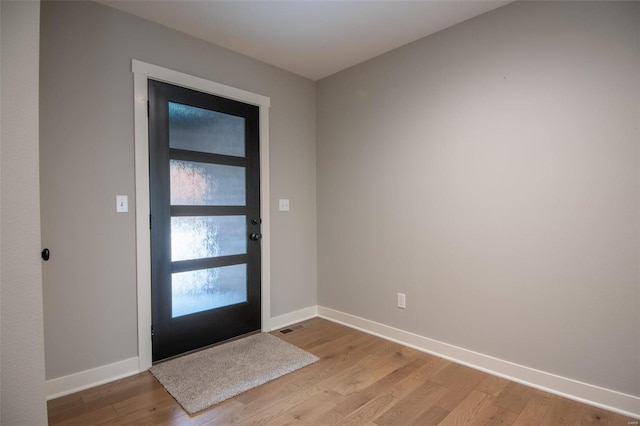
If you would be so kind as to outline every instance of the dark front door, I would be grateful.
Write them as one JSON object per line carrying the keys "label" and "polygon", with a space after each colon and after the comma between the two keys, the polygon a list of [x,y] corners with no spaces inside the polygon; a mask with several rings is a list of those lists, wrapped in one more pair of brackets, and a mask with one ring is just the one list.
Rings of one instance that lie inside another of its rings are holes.
{"label": "dark front door", "polygon": [[258,107],[165,83],[149,80],[149,121],[152,287],[153,362],[258,330],[261,326],[260,243],[259,138]]}

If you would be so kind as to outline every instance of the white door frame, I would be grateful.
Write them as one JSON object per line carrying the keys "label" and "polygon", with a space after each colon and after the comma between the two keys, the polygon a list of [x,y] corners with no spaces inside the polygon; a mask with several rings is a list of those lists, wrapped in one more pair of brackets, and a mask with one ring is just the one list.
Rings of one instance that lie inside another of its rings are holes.
{"label": "white door frame", "polygon": [[138,333],[138,362],[140,371],[148,370],[152,363],[151,326],[151,268],[149,216],[150,212],[149,197],[150,193],[149,180],[148,120],[147,110],[148,86],[149,78],[239,101],[259,107],[260,133],[260,188],[262,228],[261,273],[261,327],[263,331],[270,331],[270,226],[269,203],[269,116],[270,98],[260,95],[133,59],[132,70],[134,78],[135,181],[137,280]]}

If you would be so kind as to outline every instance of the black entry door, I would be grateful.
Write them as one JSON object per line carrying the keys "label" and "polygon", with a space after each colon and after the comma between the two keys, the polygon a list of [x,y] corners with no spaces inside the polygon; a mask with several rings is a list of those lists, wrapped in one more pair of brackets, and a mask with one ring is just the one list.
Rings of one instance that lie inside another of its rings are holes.
{"label": "black entry door", "polygon": [[164,83],[149,80],[149,121],[152,286],[153,362],[261,329],[260,243],[259,152],[259,107]]}

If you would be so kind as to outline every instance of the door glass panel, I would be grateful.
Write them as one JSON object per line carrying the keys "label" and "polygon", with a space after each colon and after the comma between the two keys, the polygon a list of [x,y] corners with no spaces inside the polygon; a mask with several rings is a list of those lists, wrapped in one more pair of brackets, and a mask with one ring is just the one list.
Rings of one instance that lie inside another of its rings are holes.
{"label": "door glass panel", "polygon": [[171,217],[171,245],[172,261],[214,257],[241,254],[246,253],[247,243],[246,216],[206,216],[184,217]]}
{"label": "door glass panel", "polygon": [[245,157],[245,118],[209,110],[173,102],[169,102],[169,133],[170,147],[180,149],[241,157]]}
{"label": "door glass panel", "polygon": [[230,266],[176,273],[172,273],[172,318],[244,302],[247,300],[246,279],[246,264],[239,264]]}
{"label": "door glass panel", "polygon": [[229,206],[242,206],[246,204],[245,167],[212,164],[178,160],[170,160],[170,189],[172,205],[206,205]]}

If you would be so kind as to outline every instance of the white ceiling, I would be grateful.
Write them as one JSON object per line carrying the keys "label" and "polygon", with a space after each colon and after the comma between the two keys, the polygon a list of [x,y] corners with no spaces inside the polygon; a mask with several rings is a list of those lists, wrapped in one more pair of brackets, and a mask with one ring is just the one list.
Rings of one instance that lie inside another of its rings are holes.
{"label": "white ceiling", "polygon": [[461,0],[367,1],[327,1],[300,0],[294,1],[210,1],[179,0],[159,1],[137,0],[98,0],[101,3],[158,23],[314,80],[320,79],[443,29],[506,4],[511,1]]}

